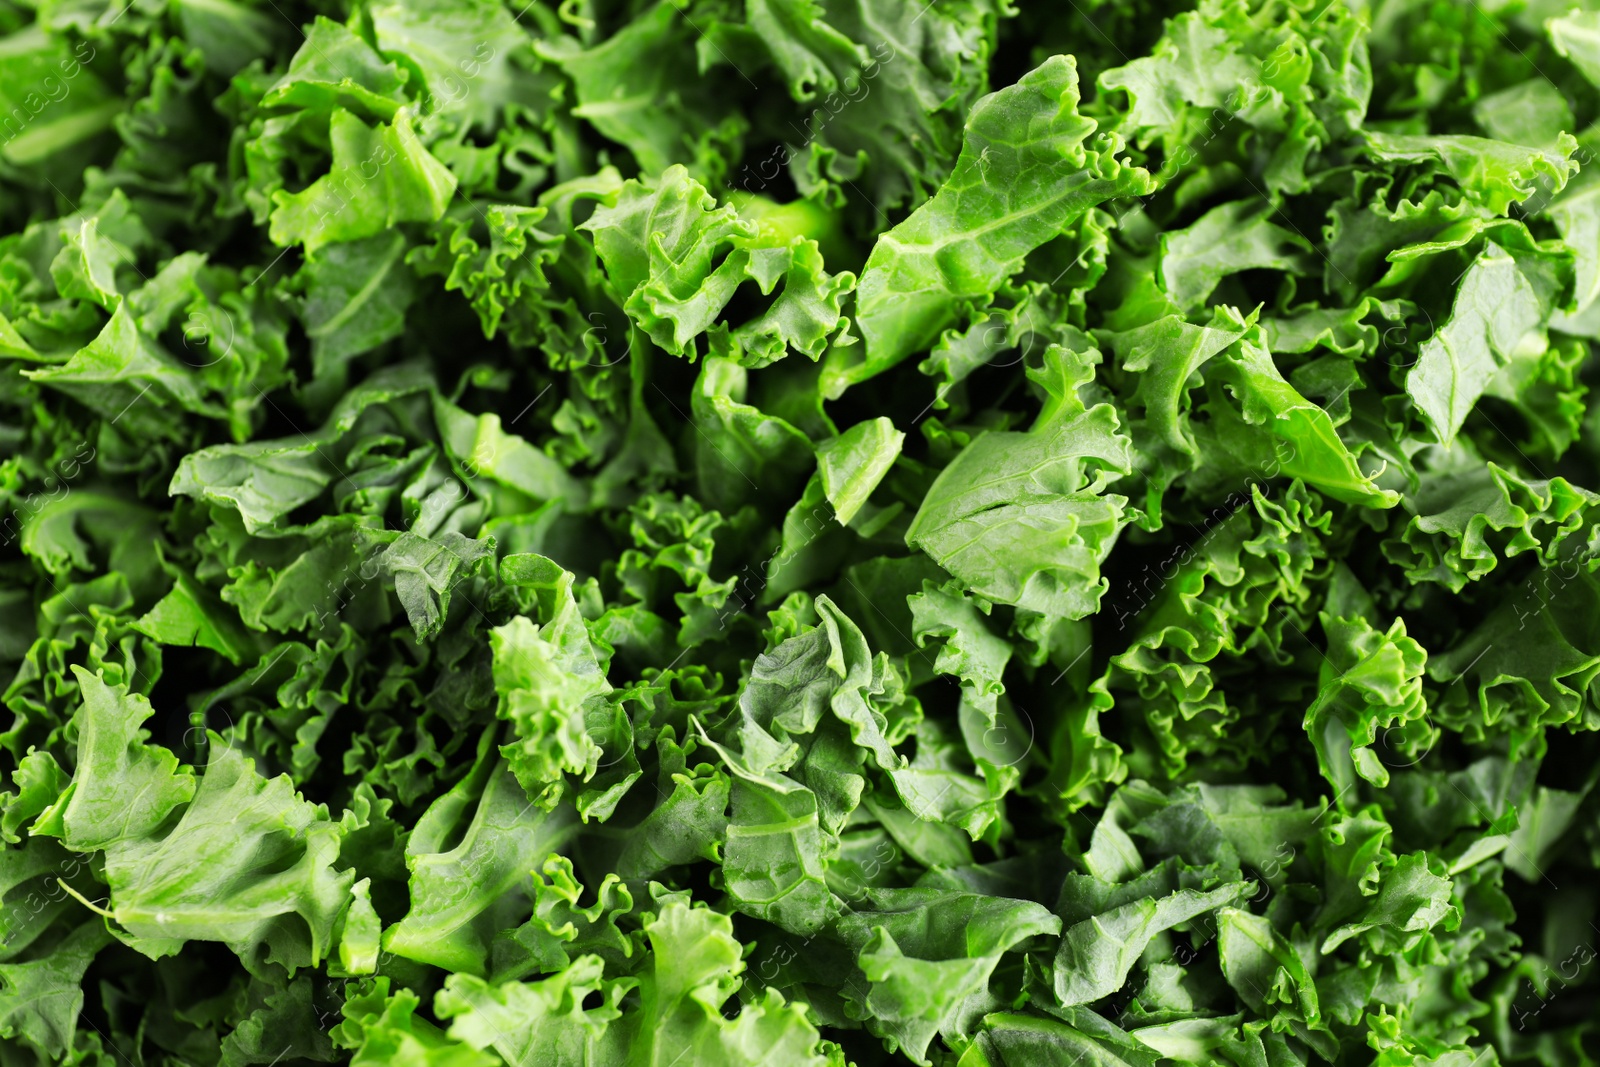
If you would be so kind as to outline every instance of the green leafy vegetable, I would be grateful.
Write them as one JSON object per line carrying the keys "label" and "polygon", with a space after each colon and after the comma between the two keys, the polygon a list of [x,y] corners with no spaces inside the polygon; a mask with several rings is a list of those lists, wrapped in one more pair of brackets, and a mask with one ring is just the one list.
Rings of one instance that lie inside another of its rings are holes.
{"label": "green leafy vegetable", "polygon": [[0,23],[0,1067],[391,1065],[455,1067],[1034,1067],[1573,1067],[1600,1062],[1600,418],[1588,403],[1600,333],[1600,16],[1579,3],[873,0],[171,0],[4,5]]}

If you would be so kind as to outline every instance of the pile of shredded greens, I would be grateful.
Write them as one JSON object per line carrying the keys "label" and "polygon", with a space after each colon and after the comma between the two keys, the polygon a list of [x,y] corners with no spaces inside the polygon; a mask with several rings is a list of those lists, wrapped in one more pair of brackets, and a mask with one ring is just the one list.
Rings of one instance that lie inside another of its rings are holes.
{"label": "pile of shredded greens", "polygon": [[1600,416],[1586,402],[1600,312],[1600,12],[1547,0],[1074,0],[37,0],[0,1],[0,1065],[535,1067],[938,1064],[942,1067],[1584,1067],[1600,1061]]}

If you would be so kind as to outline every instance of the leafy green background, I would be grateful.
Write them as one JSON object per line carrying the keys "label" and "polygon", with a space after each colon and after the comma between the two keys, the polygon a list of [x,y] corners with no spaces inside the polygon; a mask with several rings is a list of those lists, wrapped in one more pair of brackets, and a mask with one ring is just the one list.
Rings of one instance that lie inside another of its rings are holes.
{"label": "leafy green background", "polygon": [[0,1],[0,1064],[791,1065],[1593,1065],[1600,1057],[1600,769],[1600,419],[1585,402],[1600,330],[1600,13],[1560,0],[1233,0],[992,4],[989,0],[111,0]]}

